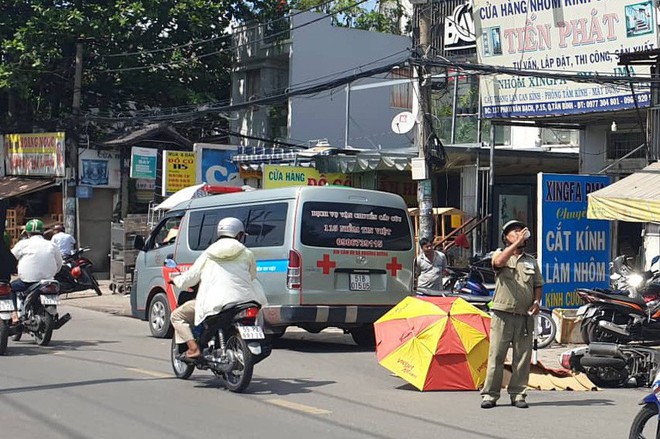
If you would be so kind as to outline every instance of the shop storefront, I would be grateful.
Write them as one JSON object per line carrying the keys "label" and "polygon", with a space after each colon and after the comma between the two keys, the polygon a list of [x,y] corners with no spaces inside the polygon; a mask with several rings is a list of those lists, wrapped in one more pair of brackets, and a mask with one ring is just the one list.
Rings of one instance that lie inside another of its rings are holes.
{"label": "shop storefront", "polygon": [[47,232],[55,225],[63,222],[63,201],[60,183],[65,174],[64,158],[65,154],[65,135],[62,131],[54,133],[8,134],[3,139],[4,174],[0,179],[0,198],[8,201],[9,207],[7,218],[6,230],[14,242],[19,239],[23,226],[28,219],[39,218],[44,222]]}

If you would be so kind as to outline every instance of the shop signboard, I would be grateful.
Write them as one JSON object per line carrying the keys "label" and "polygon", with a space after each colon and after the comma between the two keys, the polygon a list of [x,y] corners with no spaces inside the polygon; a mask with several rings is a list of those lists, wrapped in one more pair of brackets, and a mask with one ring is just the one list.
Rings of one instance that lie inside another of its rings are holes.
{"label": "shop signboard", "polygon": [[194,145],[193,150],[197,153],[197,157],[202,158],[197,162],[196,179],[197,183],[207,183],[214,186],[242,186],[242,179],[241,179],[238,165],[231,160],[237,151],[237,147],[232,145],[210,144],[198,143]]}
{"label": "shop signboard", "polygon": [[548,174],[538,173],[538,232],[537,243],[539,264],[544,278],[543,304],[551,308],[576,308],[583,304],[576,292],[578,288],[609,288],[610,234],[610,222],[605,220],[593,220],[587,219],[588,194],[610,184],[609,177],[605,176]]}
{"label": "shop signboard", "polygon": [[352,186],[352,182],[350,178],[347,174],[337,173],[321,173],[313,168],[287,166],[265,165],[263,173],[263,188],[265,189],[295,186],[316,186],[333,185]]}
{"label": "shop signboard", "polygon": [[116,150],[105,150],[85,149],[79,153],[79,172],[81,185],[90,186],[98,188],[120,188],[121,182],[120,153]]}
{"label": "shop signboard", "polygon": [[65,177],[65,133],[61,132],[53,133],[17,134],[9,134],[5,136],[6,166],[7,175],[23,176],[56,177]]}
{"label": "shop signboard", "polygon": [[468,49],[474,49],[476,46],[476,39],[473,14],[473,0],[463,0],[454,7],[451,14],[444,17],[443,42],[445,51],[452,51]]}
{"label": "shop signboard", "polygon": [[155,180],[151,179],[134,179],[135,185],[135,193],[136,201],[142,203],[148,203],[154,200]]}
{"label": "shop signboard", "polygon": [[[524,72],[541,71],[580,76],[585,79],[599,75],[628,76],[627,67],[618,65],[618,54],[656,48],[655,12],[652,0],[586,1],[552,0],[474,0],[474,6],[478,61],[482,64],[504,67]],[[648,83],[635,86],[636,101],[629,87],[593,82],[577,82],[559,78],[536,77],[501,74],[480,76],[481,85],[480,89],[484,118],[534,117],[586,113],[648,107],[650,102],[650,91]],[[648,76],[650,71],[648,66],[630,66],[630,76]]]}
{"label": "shop signboard", "polygon": [[137,147],[132,147],[131,152],[131,157],[130,178],[141,179],[156,179],[157,175],[157,156],[158,150],[149,148]]}
{"label": "shop signboard", "polygon": [[187,151],[164,151],[163,155],[162,192],[162,196],[168,196],[184,188],[195,185],[196,167],[196,156],[195,152]]}

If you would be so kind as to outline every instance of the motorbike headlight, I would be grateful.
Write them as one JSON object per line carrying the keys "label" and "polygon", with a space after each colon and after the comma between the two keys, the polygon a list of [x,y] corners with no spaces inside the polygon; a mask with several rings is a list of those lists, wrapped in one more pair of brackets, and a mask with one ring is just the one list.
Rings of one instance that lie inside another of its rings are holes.
{"label": "motorbike headlight", "polygon": [[643,276],[636,274],[634,274],[629,276],[628,280],[628,284],[631,286],[636,288],[641,285],[644,280]]}

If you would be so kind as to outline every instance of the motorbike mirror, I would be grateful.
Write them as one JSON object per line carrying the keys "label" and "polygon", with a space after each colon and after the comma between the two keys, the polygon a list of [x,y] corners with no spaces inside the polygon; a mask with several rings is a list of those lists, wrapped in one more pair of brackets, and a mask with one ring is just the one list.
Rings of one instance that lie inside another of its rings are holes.
{"label": "motorbike mirror", "polygon": [[144,251],[145,243],[144,237],[140,236],[141,235],[136,235],[134,239],[134,249],[142,251],[143,249]]}
{"label": "motorbike mirror", "polygon": [[[176,268],[177,266],[177,264],[175,260],[169,257],[165,259],[164,264],[166,267],[171,268]],[[172,255],[167,255],[170,256]]]}
{"label": "motorbike mirror", "polygon": [[659,260],[660,262],[660,255],[656,255],[656,256],[652,258],[651,264],[649,268],[652,268]]}

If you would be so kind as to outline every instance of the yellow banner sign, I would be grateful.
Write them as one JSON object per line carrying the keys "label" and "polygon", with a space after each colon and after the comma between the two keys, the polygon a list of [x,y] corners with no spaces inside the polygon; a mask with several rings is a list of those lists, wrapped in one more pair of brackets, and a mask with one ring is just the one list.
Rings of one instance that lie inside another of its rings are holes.
{"label": "yellow banner sign", "polygon": [[173,194],[179,190],[196,184],[196,153],[187,151],[164,151],[163,160],[163,180],[162,195],[165,196]]}
{"label": "yellow banner sign", "polygon": [[265,189],[294,186],[316,186],[335,185],[352,186],[352,182],[350,178],[347,174],[335,173],[330,173],[324,174],[312,168],[285,166],[265,165],[263,173],[263,188]]}
{"label": "yellow banner sign", "polygon": [[54,133],[14,134],[6,135],[6,151],[7,165],[6,174],[11,175],[61,177],[65,176],[65,165],[64,161],[65,151],[65,133],[61,132]]}

